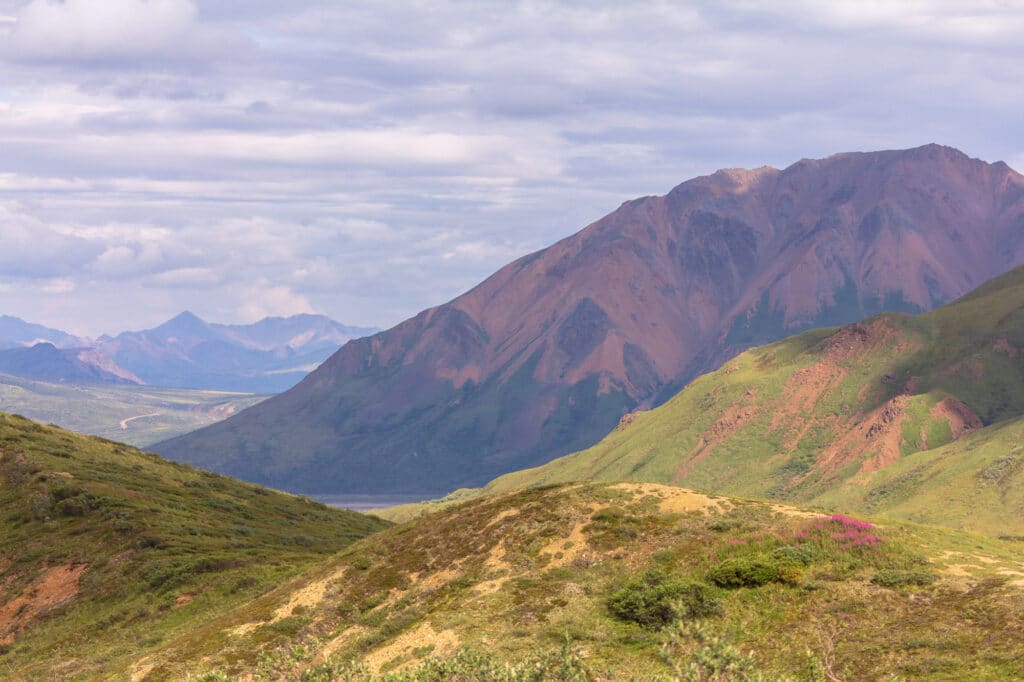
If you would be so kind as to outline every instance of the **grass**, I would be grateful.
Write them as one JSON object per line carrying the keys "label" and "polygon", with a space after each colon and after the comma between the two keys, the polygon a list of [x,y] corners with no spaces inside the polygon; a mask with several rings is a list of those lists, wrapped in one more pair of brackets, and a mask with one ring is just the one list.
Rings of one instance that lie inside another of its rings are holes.
{"label": "grass", "polygon": [[140,654],[265,591],[387,524],[374,518],[333,509],[301,497],[283,494],[170,462],[119,443],[79,435],[0,412],[0,597],[5,603],[19,595],[30,597],[49,568],[64,566],[81,571],[74,596],[45,608],[34,617],[6,623],[2,634],[15,635],[0,659],[0,677],[7,679],[39,679],[50,675],[100,677],[121,674]]}
{"label": "grass", "polygon": [[[847,680],[874,680],[891,676],[921,679],[1004,679],[1020,676],[1024,646],[1014,634],[1020,626],[1024,592],[1008,572],[1020,570],[1019,547],[1010,541],[890,521],[883,526],[852,516],[813,514],[743,499],[706,498],[673,488],[588,484],[544,487],[470,501],[386,531],[354,545],[304,580],[308,583],[347,566],[318,602],[303,612],[301,627],[282,636],[264,626],[235,638],[201,669],[233,677],[252,674],[258,679],[435,680],[458,673],[461,679],[704,679],[720,667],[734,665],[763,679],[818,680],[829,670]],[[288,602],[304,582],[300,580],[268,596],[261,609],[266,614]],[[219,626],[230,629],[255,619],[242,608]],[[546,666],[563,656],[575,663],[562,673]],[[166,657],[184,656],[187,644],[171,642]],[[956,562],[974,561],[970,576]],[[201,671],[183,663],[177,674]],[[700,503],[673,507],[673,499]],[[519,670],[500,678],[497,671]]]}
{"label": "grass", "polygon": [[[775,499],[853,510],[998,534],[1024,535],[1024,519],[1014,511],[1023,503],[1017,483],[1020,468],[1005,458],[1013,455],[1024,423],[1024,268],[1018,268],[959,301],[920,316],[889,314],[841,329],[814,330],[740,355],[715,372],[699,377],[666,404],[641,414],[591,448],[560,458],[546,465],[505,475],[476,491],[461,491],[449,500],[381,512],[398,520],[455,504],[471,496],[576,480],[671,482],[726,494]],[[965,433],[941,410],[962,402],[985,426]],[[991,467],[1002,467],[998,482]]]}

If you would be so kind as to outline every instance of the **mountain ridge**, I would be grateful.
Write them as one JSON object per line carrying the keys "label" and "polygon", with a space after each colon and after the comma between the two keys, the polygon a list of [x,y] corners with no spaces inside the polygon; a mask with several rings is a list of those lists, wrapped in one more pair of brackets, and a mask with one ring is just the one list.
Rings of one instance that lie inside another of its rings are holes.
{"label": "mountain ridge", "polygon": [[590,445],[614,427],[624,413],[657,404],[690,380],[746,348],[819,325],[852,322],[884,310],[921,311],[951,299],[1024,260],[1024,178],[1004,164],[990,165],[947,147],[929,145],[918,149],[836,155],[827,159],[800,161],[783,170],[723,171],[684,182],[664,196],[635,199],[576,234],[506,265],[480,284],[446,304],[426,310],[383,333],[349,343],[292,390],[213,427],[156,446],[159,452],[251,480],[303,492],[439,492],[484,482],[500,472],[527,467]]}
{"label": "mountain ridge", "polygon": [[534,469],[506,474],[475,494],[578,480],[632,480],[680,484],[725,494],[765,497],[869,513],[902,513],[906,519],[999,535],[1024,534],[1017,510],[1021,504],[1020,442],[1024,428],[1024,265],[989,282],[950,304],[917,316],[886,314],[844,327],[810,331],[770,345],[752,349],[693,382],[670,401],[651,411],[633,415],[597,444]]}

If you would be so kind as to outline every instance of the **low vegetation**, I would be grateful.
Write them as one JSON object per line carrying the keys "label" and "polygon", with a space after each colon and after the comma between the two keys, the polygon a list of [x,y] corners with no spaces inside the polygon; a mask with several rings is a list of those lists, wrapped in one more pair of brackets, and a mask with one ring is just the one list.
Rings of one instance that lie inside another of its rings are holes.
{"label": "low vegetation", "polygon": [[1024,646],[1014,634],[1024,623],[1024,571],[1016,543],[951,531],[802,510],[749,500],[720,498],[655,484],[578,484],[538,488],[470,501],[356,543],[320,568],[202,629],[200,636],[217,641],[217,653],[198,664],[186,656],[192,640],[172,642],[151,656],[153,680],[203,674],[235,678],[317,680],[684,680],[747,679],[752,680],[1005,679],[1020,675]]}
{"label": "low vegetation", "polygon": [[386,524],[377,519],[329,508],[304,498],[283,494],[170,462],[125,445],[44,426],[18,416],[0,413],[0,679],[91,678],[121,674],[140,653],[189,631],[196,621],[205,621],[264,592]]}

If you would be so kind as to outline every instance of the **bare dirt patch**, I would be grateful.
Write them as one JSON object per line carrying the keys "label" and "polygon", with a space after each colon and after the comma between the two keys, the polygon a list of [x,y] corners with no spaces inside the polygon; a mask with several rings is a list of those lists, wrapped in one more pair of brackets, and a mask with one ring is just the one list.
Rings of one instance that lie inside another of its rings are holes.
{"label": "bare dirt patch", "polygon": [[653,483],[617,483],[612,488],[631,492],[635,496],[653,496],[659,498],[659,512],[664,513],[678,513],[703,512],[712,509],[726,510],[732,507],[732,503],[722,498],[716,498],[682,487]]}
{"label": "bare dirt patch", "polygon": [[324,599],[330,585],[343,577],[348,567],[344,566],[324,578],[313,582],[292,593],[287,603],[275,610],[271,623],[277,622],[292,615],[295,609],[299,607],[311,608],[320,604]]}
{"label": "bare dirt patch", "polygon": [[437,631],[430,622],[422,624],[413,630],[400,635],[387,645],[369,653],[364,659],[364,663],[374,672],[379,672],[383,665],[401,656],[410,656],[409,664],[413,662],[412,651],[432,645],[431,655],[443,658],[451,655],[460,643],[460,637],[452,630]]}
{"label": "bare dirt patch", "polygon": [[957,398],[947,397],[934,406],[929,415],[936,419],[945,418],[949,424],[954,440],[958,439],[969,431],[983,427],[984,425],[980,417],[968,406]]}
{"label": "bare dirt patch", "polygon": [[86,569],[86,565],[69,565],[55,566],[46,570],[35,583],[28,587],[23,594],[9,601],[0,608],[0,642],[11,642],[17,633],[23,630],[38,616],[73,599],[79,592],[79,579]]}
{"label": "bare dirt patch", "polygon": [[756,408],[750,404],[730,406],[715,423],[710,426],[702,435],[699,443],[681,461],[673,478],[673,483],[684,479],[693,469],[698,464],[711,454],[716,447],[741,428],[753,417],[757,414]]}
{"label": "bare dirt patch", "polygon": [[511,508],[502,511],[493,518],[485,527],[485,529],[489,529],[504,520],[517,515],[521,512],[518,508]]}
{"label": "bare dirt patch", "polygon": [[347,570],[348,566],[344,566],[325,577],[307,584],[291,593],[287,602],[275,610],[272,617],[269,621],[256,621],[243,624],[232,629],[229,634],[236,636],[244,636],[264,625],[278,622],[292,615],[295,609],[300,607],[311,608],[320,604],[325,598],[330,585],[342,578]]}

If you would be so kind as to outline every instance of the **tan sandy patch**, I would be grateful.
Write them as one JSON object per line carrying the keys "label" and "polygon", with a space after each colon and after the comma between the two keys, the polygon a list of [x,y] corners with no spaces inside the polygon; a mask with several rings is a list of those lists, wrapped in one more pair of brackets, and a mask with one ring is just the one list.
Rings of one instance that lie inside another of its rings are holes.
{"label": "tan sandy patch", "polygon": [[814,519],[827,517],[825,514],[803,510],[793,507],[780,504],[773,504],[769,507],[774,512],[793,517]]}
{"label": "tan sandy patch", "polygon": [[326,643],[320,651],[313,663],[320,663],[327,659],[355,638],[367,631],[366,627],[358,625],[354,625],[347,628],[337,636]]}
{"label": "tan sandy patch", "polygon": [[429,575],[417,581],[416,586],[424,590],[432,590],[437,589],[445,585],[460,575],[459,567],[455,565]]}
{"label": "tan sandy patch", "polygon": [[320,604],[324,599],[331,584],[341,579],[347,570],[348,566],[343,566],[329,575],[319,580],[314,581],[291,593],[287,602],[275,610],[270,621],[258,621],[246,623],[232,629],[228,632],[234,636],[244,636],[264,625],[278,622],[292,615],[295,609],[300,607],[311,608]]}
{"label": "tan sandy patch", "polygon": [[715,498],[683,487],[654,483],[620,483],[610,486],[614,489],[630,491],[635,496],[652,496],[660,498],[659,511],[663,513],[685,513],[699,511],[705,512],[710,509],[728,510],[732,508],[732,503],[723,498]]}
{"label": "tan sandy patch", "polygon": [[576,523],[568,536],[556,539],[541,549],[541,553],[551,556],[550,567],[563,567],[569,565],[582,552],[588,548],[587,540],[582,528],[590,522],[589,516],[587,519]]}
{"label": "tan sandy patch", "polygon": [[324,599],[330,585],[343,577],[348,567],[343,566],[325,578],[315,581],[292,593],[289,601],[275,611],[271,623],[277,622],[292,615],[295,609],[299,607],[311,608],[320,604]]}
{"label": "tan sandy patch", "polygon": [[156,667],[156,663],[147,663],[143,664],[137,665],[131,674],[131,682],[140,682],[146,678],[152,670]]}
{"label": "tan sandy patch", "polygon": [[520,510],[517,508],[511,508],[502,511],[493,518],[485,527],[486,530],[506,519],[519,514]]}
{"label": "tan sandy patch", "polygon": [[47,569],[35,583],[27,588],[22,595],[9,601],[0,608],[0,642],[11,642],[17,633],[22,630],[38,615],[72,599],[79,592],[79,579],[88,566],[68,564]]}
{"label": "tan sandy patch", "polygon": [[432,624],[428,622],[400,635],[387,645],[369,653],[362,661],[374,672],[379,672],[382,666],[400,656],[411,654],[414,649],[434,645],[431,655],[443,658],[452,654],[460,643],[460,639],[453,630],[436,631]]}

